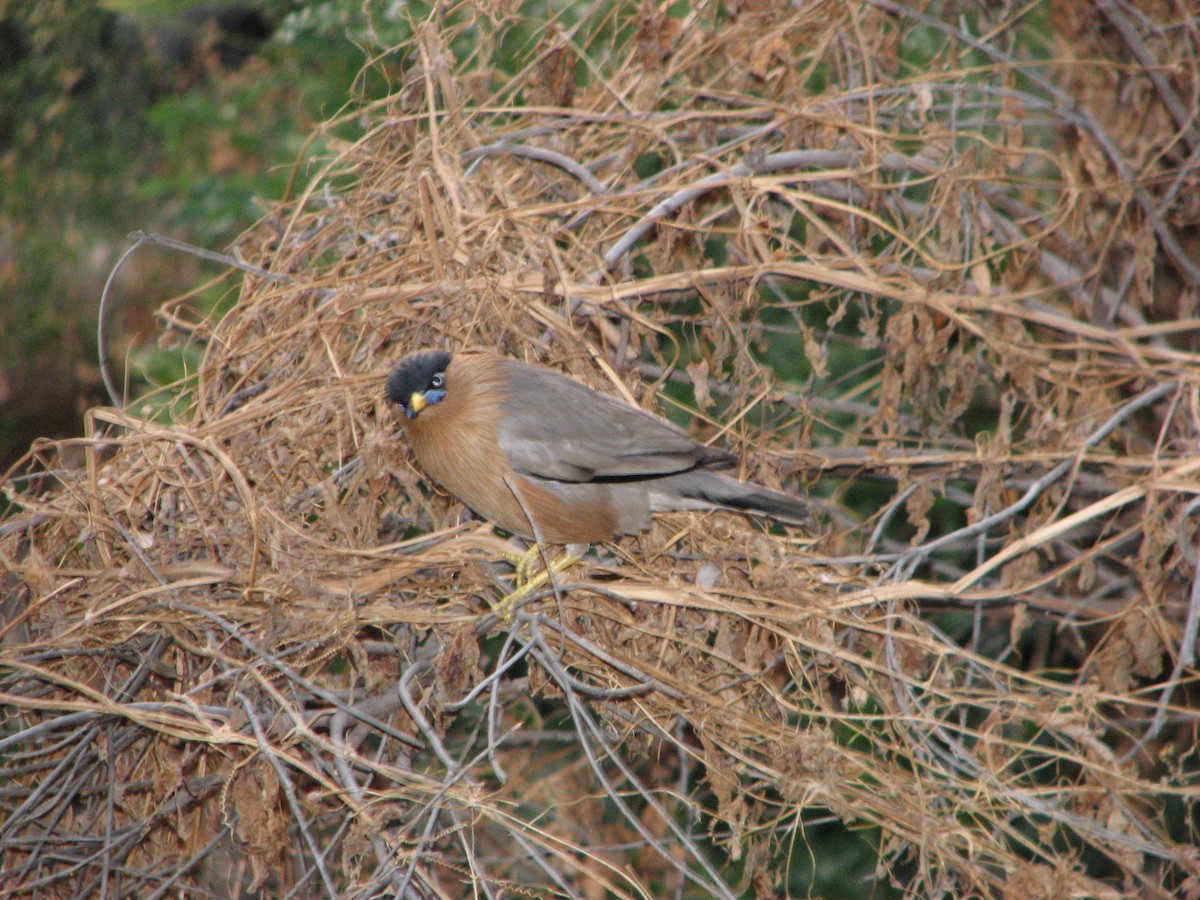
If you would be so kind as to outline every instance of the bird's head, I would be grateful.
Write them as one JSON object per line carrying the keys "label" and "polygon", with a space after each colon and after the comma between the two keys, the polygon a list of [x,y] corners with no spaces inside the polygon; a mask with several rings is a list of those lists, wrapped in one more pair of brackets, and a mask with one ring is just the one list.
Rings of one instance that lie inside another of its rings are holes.
{"label": "bird's head", "polygon": [[387,395],[390,400],[400,406],[409,420],[413,419],[426,408],[435,405],[445,398],[447,391],[447,370],[452,358],[449,352],[441,350],[422,350],[405,357],[392,372],[387,381]]}

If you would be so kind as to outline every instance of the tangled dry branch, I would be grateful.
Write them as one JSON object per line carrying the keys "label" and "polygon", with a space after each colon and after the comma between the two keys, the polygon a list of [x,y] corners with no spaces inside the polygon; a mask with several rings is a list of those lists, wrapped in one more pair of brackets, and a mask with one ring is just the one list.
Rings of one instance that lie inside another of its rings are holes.
{"label": "tangled dry branch", "polygon": [[[865,4],[697,5],[680,19],[656,6],[594,6],[535,23],[464,4],[412,25],[412,40],[375,63],[398,85],[388,101],[354,110],[365,136],[331,148],[303,190],[243,238],[236,305],[219,322],[196,317],[188,299],[163,306],[164,329],[205,347],[199,373],[163,392],[172,425],[117,408],[96,410],[87,438],[37,446],[5,483],[16,512],[0,525],[5,584],[0,807],[5,889],[13,895],[243,895],[262,890],[331,897],[531,893],[570,896],[758,896],[815,891],[813,857],[866,851],[896,891],[925,896],[1197,896],[1197,700],[1198,286],[1200,25],[1183,5],[1098,2],[1093,6],[988,4],[972,22],[880,0]],[[601,389],[690,420],[695,434],[738,451],[755,480],[812,493],[820,521],[803,536],[720,513],[664,515],[649,534],[598,549],[501,625],[488,603],[509,590],[508,544],[436,490],[411,465],[382,396],[382,374],[409,348],[482,345],[563,368]]]}

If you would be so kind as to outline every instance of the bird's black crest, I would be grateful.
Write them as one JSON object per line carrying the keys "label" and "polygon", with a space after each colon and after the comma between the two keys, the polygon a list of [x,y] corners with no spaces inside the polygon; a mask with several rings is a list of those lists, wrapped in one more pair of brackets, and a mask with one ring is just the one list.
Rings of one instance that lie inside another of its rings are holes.
{"label": "bird's black crest", "polygon": [[413,393],[424,391],[429,385],[430,379],[439,372],[444,373],[453,356],[445,350],[422,350],[414,353],[404,358],[388,377],[386,390],[389,400],[406,408]]}

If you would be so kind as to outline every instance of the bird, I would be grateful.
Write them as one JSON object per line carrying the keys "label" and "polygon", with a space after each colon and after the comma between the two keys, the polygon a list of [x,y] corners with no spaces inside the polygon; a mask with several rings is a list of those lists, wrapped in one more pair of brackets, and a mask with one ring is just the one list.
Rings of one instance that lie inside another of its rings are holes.
{"label": "bird", "polygon": [[641,409],[601,393],[556,370],[490,352],[422,349],[403,357],[387,378],[386,395],[403,413],[402,423],[416,460],[427,475],[481,517],[513,535],[554,544],[591,544],[649,529],[653,512],[722,508],[767,517],[798,526],[809,518],[805,500],[723,474],[739,462],[734,453],[697,443],[676,426]]}

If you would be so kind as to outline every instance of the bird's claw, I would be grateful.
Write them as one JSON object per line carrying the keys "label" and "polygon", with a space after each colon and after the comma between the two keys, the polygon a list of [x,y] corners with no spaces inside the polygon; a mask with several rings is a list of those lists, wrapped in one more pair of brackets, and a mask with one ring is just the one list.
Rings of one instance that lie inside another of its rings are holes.
{"label": "bird's claw", "polygon": [[514,619],[516,609],[521,602],[547,585],[555,577],[576,563],[581,559],[581,555],[568,552],[551,561],[548,567],[534,574],[535,569],[541,558],[541,549],[535,545],[523,554],[505,552],[504,557],[514,566],[515,589],[495,602],[489,602],[494,613],[507,625],[511,625]]}

